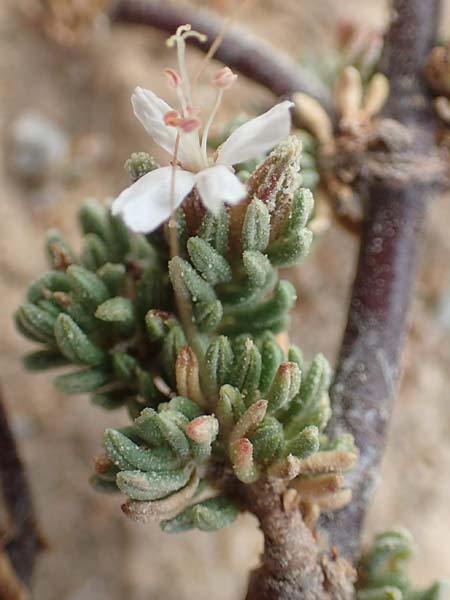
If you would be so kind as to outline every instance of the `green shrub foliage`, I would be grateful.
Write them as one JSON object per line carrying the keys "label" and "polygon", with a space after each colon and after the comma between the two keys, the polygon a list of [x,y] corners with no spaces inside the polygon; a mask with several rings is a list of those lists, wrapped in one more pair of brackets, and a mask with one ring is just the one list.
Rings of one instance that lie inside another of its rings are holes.
{"label": "green shrub foliage", "polygon": [[[300,141],[292,137],[267,156],[248,178],[248,199],[237,208],[224,208],[216,217],[199,209],[194,192],[174,216],[179,242],[178,255],[170,257],[168,225],[148,236],[129,233],[120,219],[112,216],[108,206],[89,199],[78,212],[83,238],[81,253],[75,253],[57,231],[48,232],[46,250],[50,269],[33,282],[14,319],[20,332],[40,347],[23,359],[26,368],[34,371],[57,368],[68,369],[54,379],[57,389],[67,394],[90,393],[93,405],[110,411],[125,408],[132,422],[119,429],[107,429],[103,438],[104,455],[97,458],[92,483],[100,492],[122,492],[128,499],[122,510],[138,522],[157,517],[165,531],[178,532],[193,528],[211,532],[231,524],[239,509],[227,492],[231,480],[250,485],[263,476],[286,478],[297,492],[299,505],[310,512],[339,508],[349,500],[349,491],[343,488],[342,472],[354,465],[356,454],[351,438],[329,441],[323,432],[331,413],[327,392],[332,372],[326,358],[318,354],[307,367],[297,346],[286,347],[279,339],[289,326],[289,314],[298,293],[290,282],[279,277],[278,268],[295,264],[308,253],[313,236],[307,225],[313,206],[312,192],[300,186]],[[141,153],[132,156],[127,166],[134,181],[157,165],[152,159]],[[188,322],[180,310],[180,301],[189,310]]]}
{"label": "green shrub foliage", "polygon": [[429,587],[424,589],[414,589],[408,571],[410,563],[416,552],[415,543],[410,533],[406,530],[398,528],[384,532],[376,537],[371,547],[362,555],[359,565],[359,574],[357,600],[446,600],[450,594],[450,582],[446,580],[438,580]]}

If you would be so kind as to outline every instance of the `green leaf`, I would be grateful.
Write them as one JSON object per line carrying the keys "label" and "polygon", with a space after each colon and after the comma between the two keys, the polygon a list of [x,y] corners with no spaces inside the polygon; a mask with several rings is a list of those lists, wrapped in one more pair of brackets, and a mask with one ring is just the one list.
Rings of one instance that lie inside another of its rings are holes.
{"label": "green leaf", "polygon": [[99,268],[96,273],[106,286],[112,295],[119,295],[120,292],[124,284],[126,276],[126,269],[124,264],[107,262]]}
{"label": "green leaf", "polygon": [[78,326],[70,316],[64,314],[60,314],[56,321],[54,330],[56,341],[60,350],[64,356],[74,364],[84,364],[96,366],[104,363],[107,358],[107,354],[93,343]]}
{"label": "green leaf", "polygon": [[48,260],[52,269],[63,271],[69,265],[76,262],[74,254],[68,243],[64,239],[59,231],[55,229],[51,229],[46,234],[46,252]]}
{"label": "green leaf", "polygon": [[247,275],[251,288],[264,288],[273,276],[274,269],[273,268],[270,261],[265,254],[255,250],[245,250],[242,255],[244,269]]}
{"label": "green leaf", "polygon": [[138,383],[138,387],[139,395],[144,399],[150,403],[156,404],[162,401],[163,397],[161,393],[157,388],[154,383],[152,375],[147,371],[140,368],[139,366],[136,370],[136,375]]}
{"label": "green leaf", "polygon": [[118,296],[107,300],[98,306],[95,313],[95,317],[105,322],[116,323],[127,328],[132,329],[136,323],[135,310],[133,302],[127,298]]}
{"label": "green leaf", "polygon": [[231,369],[233,364],[233,353],[230,341],[226,336],[219,336],[211,342],[206,352],[205,361],[208,372],[211,379],[214,383],[217,389],[227,382],[229,378]]}
{"label": "green leaf", "polygon": [[250,323],[252,331],[261,332],[268,330],[275,332],[282,331],[284,327],[288,322],[287,313],[295,303],[296,299],[296,289],[287,281],[283,280],[278,282],[273,295],[270,299],[255,306],[251,306],[240,311],[234,315],[230,315],[224,318],[221,329],[226,334],[230,334],[248,331]]}
{"label": "green leaf", "polygon": [[40,371],[60,367],[69,364],[69,361],[57,351],[44,349],[27,354],[23,358],[23,363],[25,368],[30,371]]}
{"label": "green leaf", "polygon": [[110,293],[108,289],[101,279],[95,274],[81,266],[73,265],[66,270],[68,275],[71,287],[77,298],[85,307],[91,310],[95,310],[97,306],[105,301],[110,297]]}
{"label": "green leaf", "polygon": [[60,391],[67,394],[77,394],[81,393],[92,392],[103,386],[111,381],[111,373],[105,369],[97,367],[92,367],[87,369],[56,377],[54,381],[55,387]]}
{"label": "green leaf", "polygon": [[301,432],[287,442],[285,450],[286,455],[291,454],[301,459],[305,459],[318,451],[320,446],[319,439],[319,432],[316,426],[309,426],[304,428]]}
{"label": "green leaf", "polygon": [[83,266],[92,271],[95,271],[104,264],[111,258],[109,252],[107,244],[97,235],[92,233],[84,236],[83,241],[83,246],[81,254],[81,261]]}
{"label": "green leaf", "polygon": [[284,232],[284,235],[288,235],[293,232],[300,230],[306,226],[314,207],[314,200],[312,192],[308,189],[301,187],[294,195],[290,214],[287,221]]}
{"label": "green leaf", "polygon": [[331,381],[332,373],[329,363],[322,354],[315,355],[315,357],[302,383],[299,394],[299,405],[304,409],[310,409],[317,406],[325,392],[327,391]]}
{"label": "green leaf", "polygon": [[49,271],[40,276],[39,278],[30,285],[27,295],[28,302],[36,303],[40,300],[46,299],[50,292],[62,291],[63,292],[69,292],[71,288],[70,281],[65,272],[57,271]]}
{"label": "green leaf", "polygon": [[220,253],[215,250],[210,244],[200,237],[193,237],[188,240],[187,245],[188,252],[193,265],[201,274],[204,279],[209,283],[214,286],[220,283],[225,283],[231,280],[232,274],[230,266]]}
{"label": "green leaf", "polygon": [[[176,453],[183,457],[189,456],[190,451],[189,442],[179,423],[175,422],[172,416],[174,411],[164,411],[158,415],[158,425],[163,436]],[[187,424],[187,418],[184,424]]]}
{"label": "green leaf", "polygon": [[301,382],[301,374],[300,370],[295,362],[281,362],[269,391],[267,398],[269,403],[269,412],[274,413],[280,408],[287,407],[299,391]]}
{"label": "green leaf", "polygon": [[141,413],[139,417],[137,417],[134,423],[136,429],[140,437],[145,441],[152,446],[160,446],[165,442],[165,438],[159,426],[159,415],[153,408],[145,408]]}
{"label": "green leaf", "polygon": [[168,410],[181,412],[189,421],[198,417],[203,414],[199,406],[188,398],[180,396],[176,396],[168,402],[161,403],[158,407],[158,412],[163,412]]}
{"label": "green leaf", "polygon": [[49,344],[54,346],[54,326],[56,320],[54,316],[43,310],[34,304],[27,302],[19,307],[15,314],[15,322],[18,329],[22,334],[32,340]]}
{"label": "green leaf", "polygon": [[391,586],[386,586],[377,588],[365,590],[361,590],[357,592],[357,600],[403,600],[404,598],[401,590],[395,587]]}
{"label": "green leaf", "polygon": [[89,199],[84,202],[79,211],[78,215],[81,228],[85,236],[89,234],[94,234],[104,242],[105,242],[107,247],[111,247],[113,238],[110,222],[108,216],[108,209],[95,200],[93,199]]}
{"label": "green leaf", "polygon": [[143,319],[149,310],[156,307],[163,308],[167,305],[166,292],[166,288],[162,272],[159,267],[152,265],[146,269],[138,283],[136,295],[136,307],[138,313]]}
{"label": "green leaf", "polygon": [[117,351],[112,353],[112,363],[114,371],[116,375],[120,380],[124,382],[129,383],[133,382],[138,365],[138,361],[134,357],[129,354],[125,352]]}
{"label": "green leaf", "polygon": [[282,350],[274,338],[270,337],[263,342],[261,348],[262,368],[259,388],[263,397],[267,394],[277,372],[278,368],[283,360],[284,355]]}
{"label": "green leaf", "polygon": [[270,217],[269,212],[265,204],[258,199],[254,199],[248,206],[244,220],[242,234],[242,246],[243,250],[253,250],[263,252],[266,248],[268,244],[270,236]]}
{"label": "green leaf", "polygon": [[174,454],[169,448],[163,447],[156,448],[152,450],[141,448],[127,437],[118,431],[111,429],[107,429],[104,434],[103,445],[111,461],[115,464],[122,470],[137,469],[141,471],[151,471],[158,472],[175,470],[180,468],[182,464],[180,457]]}
{"label": "green leaf", "polygon": [[208,211],[205,216],[199,229],[198,235],[212,246],[219,254],[224,255],[226,254],[228,243],[228,237],[229,221],[228,214],[225,208],[222,208],[217,217]]}
{"label": "green leaf", "polygon": [[96,394],[91,397],[91,401],[93,405],[97,406],[105,410],[112,411],[123,407],[127,400],[127,394],[126,390],[120,389],[114,391]]}
{"label": "green leaf", "polygon": [[166,333],[168,325],[171,321],[173,325],[174,320],[169,318],[169,314],[164,312],[156,309],[151,309],[153,310],[149,310],[145,316],[145,322],[148,335],[151,342],[155,342],[159,341],[163,339]]}
{"label": "green leaf", "polygon": [[117,476],[117,484],[120,490],[134,500],[145,501],[149,501],[161,499],[179,490],[187,484],[189,480],[193,467],[187,467],[177,470],[165,472],[151,472],[145,473],[138,470],[132,471],[121,471]]}
{"label": "green leaf", "polygon": [[288,361],[296,363],[301,371],[303,371],[304,365],[303,355],[301,350],[297,346],[293,345],[289,347],[288,352]]}
{"label": "green leaf", "polygon": [[174,257],[169,263],[169,273],[173,286],[181,285],[185,289],[184,296],[188,295],[191,301],[195,304],[199,302],[207,304],[216,300],[216,295],[212,286],[203,279],[193,268],[187,261],[179,257]]}
{"label": "green leaf", "polygon": [[234,342],[234,362],[230,378],[230,382],[242,392],[244,396],[250,395],[258,389],[261,373],[261,354],[251,338],[245,336],[241,336]]}
{"label": "green leaf", "polygon": [[223,313],[223,308],[221,303],[218,299],[213,301],[197,302],[194,306],[193,312],[195,321],[199,330],[205,332],[214,331],[219,325],[222,319]]}
{"label": "green leaf", "polygon": [[201,502],[191,507],[192,521],[194,526],[201,531],[217,531],[226,527],[232,524],[236,518],[239,512],[238,508],[232,501],[225,497],[216,497]]}
{"label": "green leaf", "polygon": [[125,166],[126,169],[132,182],[135,182],[142,177],[148,173],[158,168],[159,166],[155,159],[147,153],[143,152],[136,152],[131,154],[130,158],[126,161]]}
{"label": "green leaf", "polygon": [[286,267],[295,264],[301,258],[308,254],[312,242],[313,234],[309,229],[304,228],[295,231],[287,237],[282,237],[270,245],[267,249],[267,255],[273,267]]}
{"label": "green leaf", "polygon": [[161,352],[161,360],[166,374],[173,384],[175,381],[175,363],[180,351],[187,343],[187,341],[183,331],[180,326],[176,325],[170,329],[164,340]]}
{"label": "green leaf", "polygon": [[282,425],[277,419],[271,416],[266,416],[260,425],[256,429],[253,434],[249,438],[253,445],[254,456],[256,461],[266,461],[278,457],[281,451],[284,438]]}

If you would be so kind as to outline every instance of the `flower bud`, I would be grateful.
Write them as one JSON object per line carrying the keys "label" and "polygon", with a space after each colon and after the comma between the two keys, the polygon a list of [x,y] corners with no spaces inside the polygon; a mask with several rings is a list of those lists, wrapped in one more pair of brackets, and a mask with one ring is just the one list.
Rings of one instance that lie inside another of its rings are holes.
{"label": "flower bud", "polygon": [[244,483],[253,483],[258,479],[259,475],[258,469],[254,462],[253,455],[253,445],[247,438],[237,440],[231,445],[230,452],[230,456],[235,474],[238,479]]}
{"label": "flower bud", "polygon": [[269,412],[274,412],[283,407],[287,407],[299,390],[301,381],[301,373],[298,365],[294,362],[282,362],[279,367],[271,387],[268,395],[269,407]]}
{"label": "flower bud", "polygon": [[181,395],[191,399],[200,406],[205,406],[205,400],[200,385],[198,360],[194,352],[189,346],[186,346],[180,350],[176,361],[175,370],[178,393]]}
{"label": "flower bud", "polygon": [[259,400],[250,405],[250,406],[239,420],[230,435],[230,442],[231,444],[238,439],[246,437],[255,430],[257,426],[261,423],[265,416],[268,404],[266,400]]}
{"label": "flower bud", "polygon": [[199,444],[211,444],[217,436],[219,429],[219,425],[218,421],[215,417],[208,415],[204,415],[196,418],[187,425],[185,431],[189,439]]}

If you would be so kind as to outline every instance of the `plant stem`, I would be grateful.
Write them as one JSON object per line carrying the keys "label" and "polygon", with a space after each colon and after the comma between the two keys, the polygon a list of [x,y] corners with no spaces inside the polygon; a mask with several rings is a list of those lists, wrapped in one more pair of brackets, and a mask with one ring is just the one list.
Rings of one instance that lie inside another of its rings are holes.
{"label": "plant stem", "polygon": [[[264,86],[278,96],[287,96],[299,91],[311,96],[320,102],[330,115],[334,115],[334,108],[330,93],[324,84],[311,73],[304,72],[295,60],[276,50],[271,46],[248,33],[245,29],[237,26],[231,26],[215,54],[216,58],[231,68]],[[175,31],[179,25],[190,23],[194,29],[206,34],[208,38],[206,43],[200,44],[194,39],[188,40],[206,52],[226,25],[224,19],[206,10],[194,9],[172,3],[167,0],[117,0],[111,15],[112,22],[146,25],[171,33]]]}
{"label": "plant stem", "polygon": [[245,487],[245,496],[248,509],[257,516],[264,538],[264,552],[261,558],[261,567],[252,573],[246,600],[332,600],[336,598],[343,600],[350,600],[354,594],[353,586],[354,572],[349,563],[336,557],[332,558],[320,553],[317,543],[310,529],[306,526],[298,509],[289,510],[284,507],[282,497],[287,484],[279,480],[266,480],[262,479],[255,484]]}
{"label": "plant stem", "polygon": [[2,493],[10,523],[13,538],[6,544],[6,550],[12,567],[23,584],[30,588],[31,579],[36,556],[43,546],[42,540],[38,532],[31,494],[22,463],[20,459],[12,432],[9,425],[5,406],[3,400],[2,393],[0,388],[0,481]]}
{"label": "plant stem", "polygon": [[377,175],[363,181],[367,199],[357,270],[341,352],[334,385],[332,389],[333,415],[329,429],[333,436],[347,431],[352,434],[360,451],[360,462],[348,478],[353,491],[353,499],[349,506],[323,523],[332,541],[345,555],[356,557],[359,551],[360,534],[384,450],[395,388],[399,378],[399,361],[404,340],[416,264],[418,246],[427,204],[439,181],[438,169],[427,169],[436,155],[434,118],[429,96],[421,77],[424,62],[435,41],[439,0],[393,0],[395,15],[386,38],[382,64],[391,86],[391,93],[383,116],[393,118],[406,127],[412,139],[409,147],[400,153],[386,147],[377,159],[390,167],[378,170]]}

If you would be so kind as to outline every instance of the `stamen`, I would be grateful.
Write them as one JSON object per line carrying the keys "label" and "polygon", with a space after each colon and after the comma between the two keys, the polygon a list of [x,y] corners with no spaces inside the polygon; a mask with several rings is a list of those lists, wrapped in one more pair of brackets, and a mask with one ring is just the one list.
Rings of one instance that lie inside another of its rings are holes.
{"label": "stamen", "polygon": [[166,126],[173,127],[179,127],[181,124],[182,120],[178,112],[173,110],[169,111],[164,115],[163,120]]}
{"label": "stamen", "polygon": [[193,106],[188,106],[187,109],[187,113],[192,117],[197,117],[201,114],[201,110],[199,107]]}
{"label": "stamen", "polygon": [[224,67],[217,72],[212,79],[213,86],[219,89],[227,89],[231,87],[237,78],[237,75],[232,72],[230,68]]}
{"label": "stamen", "polygon": [[207,122],[204,128],[202,137],[201,148],[202,156],[207,163],[207,143],[209,131],[220,105],[223,96],[224,90],[220,88],[218,88],[215,102]]}
{"label": "stamen", "polygon": [[186,44],[185,40],[192,37],[202,42],[206,41],[206,36],[192,29],[190,24],[179,26],[176,33],[177,34],[171,36],[166,42],[167,46],[172,47],[176,44],[177,50],[179,68],[184,95],[184,97],[180,99],[183,111],[185,113],[187,105],[192,105],[192,100],[191,87],[188,74],[185,55],[186,49]]}
{"label": "stamen", "polygon": [[179,125],[180,129],[185,133],[190,133],[199,129],[201,125],[201,120],[195,117],[190,117],[192,118],[186,118],[182,119]]}
{"label": "stamen", "polygon": [[171,68],[167,68],[163,71],[168,80],[169,87],[173,89],[177,89],[181,84],[181,77],[179,73],[175,70]]}

